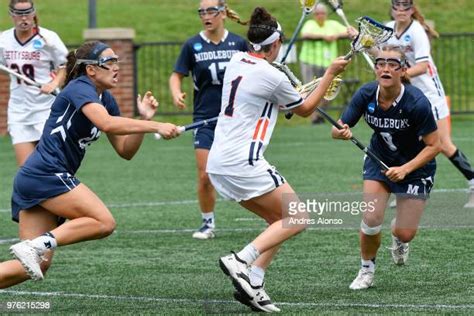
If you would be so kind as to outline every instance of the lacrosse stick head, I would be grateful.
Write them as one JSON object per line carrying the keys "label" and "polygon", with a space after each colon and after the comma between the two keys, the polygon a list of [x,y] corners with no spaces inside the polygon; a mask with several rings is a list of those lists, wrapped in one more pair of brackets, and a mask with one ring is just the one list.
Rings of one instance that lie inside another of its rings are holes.
{"label": "lacrosse stick head", "polygon": [[304,10],[305,14],[307,14],[311,13],[314,9],[317,3],[317,1],[315,0],[300,0],[300,2]]}
{"label": "lacrosse stick head", "polygon": [[326,0],[326,2],[334,9],[332,10],[342,9],[343,5],[343,1],[341,0]]}
{"label": "lacrosse stick head", "polygon": [[[336,98],[341,89],[341,88],[343,81],[341,77],[342,76],[336,76],[331,82],[324,96],[323,97],[324,99],[330,101]],[[321,78],[314,78],[313,80],[305,84],[298,88],[297,89],[297,90],[303,98],[306,98],[319,84],[321,80]]]}
{"label": "lacrosse stick head", "polygon": [[391,37],[393,33],[393,29],[382,24],[376,21],[369,17],[365,16],[357,20],[358,24],[359,34],[353,41],[351,44],[353,52],[362,52],[379,45],[387,41]]}

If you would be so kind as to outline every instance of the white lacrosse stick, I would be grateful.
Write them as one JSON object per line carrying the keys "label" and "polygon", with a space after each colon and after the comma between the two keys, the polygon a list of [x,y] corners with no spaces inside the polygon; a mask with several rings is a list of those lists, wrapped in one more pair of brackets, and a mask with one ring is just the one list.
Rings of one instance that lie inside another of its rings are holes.
{"label": "white lacrosse stick", "polygon": [[[0,70],[1,70],[25,82],[26,83],[36,87],[41,88],[42,86],[41,84],[33,80],[28,77],[18,73],[15,71],[1,64],[0,65]],[[56,89],[49,94],[51,94],[55,96],[60,92],[58,91],[60,90]]]}
{"label": "white lacrosse stick", "polygon": [[[273,61],[272,65],[286,75],[293,87],[305,98],[315,89],[317,88],[322,78],[315,78],[306,84],[302,84],[301,82],[288,67],[286,64],[281,64]],[[340,76],[336,76],[331,82],[323,98],[326,100],[330,101],[336,98],[341,88],[343,80]]]}
{"label": "white lacrosse stick", "polygon": [[285,62],[288,55],[291,50],[292,47],[295,42],[298,35],[303,25],[303,23],[307,15],[309,15],[314,9],[316,5],[316,0],[300,0],[300,2],[302,6],[302,14],[295,30],[293,33],[285,53],[280,61],[282,64]]}
{"label": "white lacrosse stick", "polygon": [[[218,118],[219,117],[212,117],[214,118],[207,119],[193,123],[183,126],[179,126],[177,127],[179,134],[183,133],[184,132],[207,126],[214,122],[217,122]],[[162,139],[162,137],[159,133],[155,133],[154,136],[155,139],[158,140]]]}
{"label": "white lacrosse stick", "polygon": [[[340,18],[341,18],[343,22],[346,27],[350,27],[350,23],[348,21],[342,8],[342,1],[338,0],[326,0],[329,4]],[[372,60],[365,50],[362,54],[365,59],[370,67],[374,70],[374,64]]]}
{"label": "white lacrosse stick", "polygon": [[[316,89],[320,82],[322,78],[316,78],[309,82],[303,85],[301,82],[285,64],[281,64],[276,62],[270,64],[286,75],[293,87],[301,94],[304,99],[315,89]],[[330,101],[336,98],[341,88],[343,81],[340,76],[336,76],[332,81],[327,89],[323,98]],[[291,119],[294,114],[290,111],[285,114],[285,119]],[[316,108],[317,111],[321,112],[320,108]],[[323,114],[327,115],[326,113]]]}
{"label": "white lacrosse stick", "polygon": [[391,37],[393,33],[393,29],[382,24],[370,18],[371,17],[364,16],[357,20],[358,24],[359,32],[356,38],[352,41],[351,46],[351,51],[343,58],[349,59],[356,53],[360,52],[364,53],[368,50],[385,42]]}

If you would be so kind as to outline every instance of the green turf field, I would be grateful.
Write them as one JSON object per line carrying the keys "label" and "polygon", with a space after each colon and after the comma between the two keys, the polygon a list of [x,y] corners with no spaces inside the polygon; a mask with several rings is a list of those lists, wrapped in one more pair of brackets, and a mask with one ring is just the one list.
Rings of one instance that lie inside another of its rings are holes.
{"label": "green turf field", "polygon": [[[104,137],[90,148],[78,177],[101,197],[111,209],[118,223],[116,232],[105,240],[87,242],[58,249],[53,265],[44,281],[39,283],[28,282],[0,292],[0,314],[5,313],[5,302],[50,302],[53,314],[172,314],[179,315],[249,313],[247,308],[233,301],[231,283],[220,270],[217,263],[219,257],[244,246],[265,227],[263,222],[235,203],[219,201],[217,208],[217,239],[209,241],[197,241],[190,238],[200,219],[195,192],[195,168],[190,133],[176,140],[156,142],[149,135],[136,158],[129,162],[119,159]],[[356,293],[347,288],[357,272],[359,264],[357,227],[329,227],[315,226],[285,244],[267,273],[267,291],[285,314],[350,314],[381,313],[402,314],[411,313],[474,314],[473,226],[474,213],[462,209],[466,196],[464,180],[444,157],[439,157],[435,189],[424,217],[423,227],[413,242],[409,265],[402,267],[393,266],[388,249],[389,237],[386,233],[377,259],[376,288]],[[342,199],[361,191],[361,152],[349,142],[334,141],[329,138],[329,125],[312,127],[307,123],[292,125],[281,119],[266,155],[298,192],[326,197],[340,194]],[[8,248],[17,234],[17,225],[10,221],[9,206],[12,179],[15,171],[14,156],[8,138],[0,138],[0,261],[8,259]],[[474,153],[474,118],[464,117],[453,122],[453,139],[473,161]],[[356,135],[366,143],[369,135],[367,128],[355,128]]]}

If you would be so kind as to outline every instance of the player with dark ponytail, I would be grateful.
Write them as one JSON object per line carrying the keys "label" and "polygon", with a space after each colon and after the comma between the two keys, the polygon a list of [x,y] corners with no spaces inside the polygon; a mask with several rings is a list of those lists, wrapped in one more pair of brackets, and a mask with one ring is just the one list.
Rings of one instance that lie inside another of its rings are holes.
{"label": "player with dark ponytail", "polygon": [[308,117],[318,105],[334,77],[343,71],[348,62],[341,58],[333,62],[324,75],[318,87],[305,99],[293,88],[288,77],[270,64],[277,58],[283,39],[283,33],[280,25],[266,9],[259,7],[253,11],[247,35],[251,51],[236,53],[230,61],[224,77],[221,110],[216,128],[214,141],[209,154],[207,169],[210,180],[220,195],[227,199],[238,201],[240,205],[264,219],[270,226],[240,251],[220,258],[220,266],[224,273],[231,277],[236,290],[235,299],[260,311],[273,312],[280,310],[271,300],[264,288],[264,273],[283,242],[304,230],[306,225],[293,223],[288,213],[289,203],[298,202],[298,197],[282,175],[263,156],[266,148],[270,141],[278,116],[278,110],[290,110],[297,115]]}

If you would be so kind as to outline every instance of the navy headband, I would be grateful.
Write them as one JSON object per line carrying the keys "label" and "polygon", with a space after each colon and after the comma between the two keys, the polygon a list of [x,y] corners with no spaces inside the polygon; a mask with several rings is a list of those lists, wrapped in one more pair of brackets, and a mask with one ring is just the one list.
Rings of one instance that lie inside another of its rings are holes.
{"label": "navy headband", "polygon": [[110,48],[108,45],[102,42],[97,42],[93,48],[86,57],[86,59],[91,60],[98,60],[102,52],[107,49]]}

